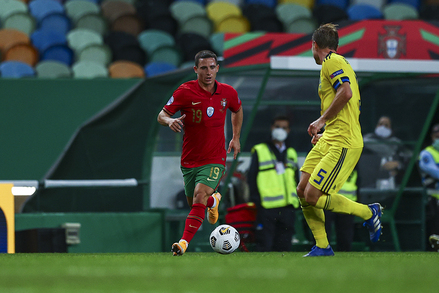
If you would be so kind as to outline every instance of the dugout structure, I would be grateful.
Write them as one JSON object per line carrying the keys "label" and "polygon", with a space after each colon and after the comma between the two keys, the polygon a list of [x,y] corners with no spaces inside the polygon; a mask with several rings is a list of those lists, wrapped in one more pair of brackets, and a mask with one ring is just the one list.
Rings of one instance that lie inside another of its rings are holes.
{"label": "dugout structure", "polygon": [[[152,161],[155,156],[179,157],[182,143],[180,134],[175,134],[156,122],[157,114],[180,83],[196,78],[192,69],[142,80],[129,91],[78,128],[63,152],[42,179],[52,180],[91,179],[115,179],[134,178],[142,183],[135,187],[103,188],[75,188],[49,189],[39,188],[23,207],[23,213],[89,213],[150,212],[152,198],[168,196],[169,192],[151,190]],[[378,250],[425,250],[425,225],[424,202],[425,198],[416,166],[416,161],[420,150],[429,143],[429,127],[434,122],[439,122],[437,108],[439,97],[439,76],[423,69],[426,65],[418,67],[411,66],[392,73],[388,64],[378,65],[366,71],[356,68],[362,96],[362,111],[360,119],[364,133],[373,132],[378,118],[385,114],[392,118],[395,135],[401,139],[401,144],[409,150],[411,154],[404,169],[400,183],[390,190],[380,190],[373,186],[361,188],[361,199],[364,203],[379,201],[386,205],[386,212],[383,221],[390,223],[385,228],[384,241],[370,248]],[[281,114],[291,117],[291,132],[288,138],[303,159],[310,148],[310,139],[306,131],[309,124],[318,117],[320,110],[320,101],[317,93],[319,72],[308,68],[274,68],[268,64],[234,68],[220,68],[217,80],[230,84],[237,90],[244,107],[244,120],[241,141],[243,153],[242,157],[248,156],[252,146],[269,138],[269,127],[274,116]],[[226,142],[231,138],[230,117],[226,117]],[[222,191],[226,195],[232,172],[228,172]],[[167,185],[172,186],[172,179],[164,172],[159,175],[167,180]],[[237,167],[237,162],[231,162],[229,171]],[[168,171],[180,167],[176,164],[168,167]],[[417,72],[410,72],[412,68],[420,68]],[[205,242],[200,232],[200,242]],[[280,64],[289,64],[286,60]]]}

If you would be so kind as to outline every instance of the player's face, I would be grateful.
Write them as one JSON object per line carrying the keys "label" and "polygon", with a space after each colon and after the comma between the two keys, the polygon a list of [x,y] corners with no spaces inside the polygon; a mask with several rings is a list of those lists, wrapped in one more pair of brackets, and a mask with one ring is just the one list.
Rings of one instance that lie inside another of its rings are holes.
{"label": "player's face", "polygon": [[197,73],[198,79],[201,84],[205,86],[210,86],[208,85],[214,84],[219,67],[220,66],[216,63],[214,58],[204,58],[200,59],[199,58],[198,67],[194,67],[194,71]]}
{"label": "player's face", "polygon": [[315,60],[316,64],[317,64],[321,65],[322,64],[322,60],[321,62],[317,49],[318,49],[318,47],[315,41],[312,41],[312,50],[313,56]]}

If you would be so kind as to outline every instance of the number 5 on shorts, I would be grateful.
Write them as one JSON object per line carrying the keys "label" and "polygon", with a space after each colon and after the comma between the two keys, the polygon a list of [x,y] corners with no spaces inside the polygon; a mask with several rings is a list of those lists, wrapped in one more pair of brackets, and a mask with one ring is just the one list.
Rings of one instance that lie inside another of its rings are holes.
{"label": "number 5 on shorts", "polygon": [[[326,170],[320,169],[317,175],[317,176],[321,178],[320,179],[318,182],[315,178],[314,181],[314,182],[320,185],[324,178],[324,175],[325,174],[328,172],[324,171]],[[323,174],[321,173],[325,173]]]}

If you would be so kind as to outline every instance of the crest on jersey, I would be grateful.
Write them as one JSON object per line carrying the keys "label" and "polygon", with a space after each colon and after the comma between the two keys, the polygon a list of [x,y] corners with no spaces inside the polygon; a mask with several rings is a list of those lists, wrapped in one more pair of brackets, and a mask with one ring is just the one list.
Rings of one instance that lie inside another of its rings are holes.
{"label": "crest on jersey", "polygon": [[172,95],[171,97],[168,101],[166,105],[170,105],[174,102],[174,98]]}
{"label": "crest on jersey", "polygon": [[398,25],[386,25],[382,27],[386,30],[386,34],[378,34],[378,55],[382,54],[384,58],[391,59],[398,59],[402,54],[406,55],[406,34],[400,34],[399,31],[402,27]]}
{"label": "crest on jersey", "polygon": [[212,116],[214,113],[214,108],[212,107],[208,107],[206,113],[207,111],[207,115],[208,117],[212,117]]}
{"label": "crest on jersey", "polygon": [[225,109],[227,105],[227,99],[223,98],[220,103],[222,107],[223,108],[219,111],[223,112]]}

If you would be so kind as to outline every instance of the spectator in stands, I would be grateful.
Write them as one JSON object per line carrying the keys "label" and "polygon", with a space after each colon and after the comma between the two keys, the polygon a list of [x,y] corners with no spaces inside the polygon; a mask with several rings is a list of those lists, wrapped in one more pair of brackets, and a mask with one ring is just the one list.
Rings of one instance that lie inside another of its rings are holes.
{"label": "spectator in stands", "polygon": [[403,171],[406,163],[411,154],[403,145],[400,139],[394,136],[391,119],[387,116],[382,116],[379,119],[374,132],[364,135],[364,148],[360,165],[367,165],[368,169],[367,175],[362,178],[365,187],[375,187],[379,189],[394,189],[399,184],[404,173]]}
{"label": "spectator in stands", "polygon": [[252,149],[252,156],[251,163],[248,175],[248,179],[250,190],[250,199],[255,203],[257,208],[256,227],[256,251],[291,251],[292,239],[295,231],[294,227],[295,223],[295,209],[299,207],[299,202],[296,192],[296,188],[299,178],[297,162],[297,154],[294,148],[287,145],[285,141],[290,131],[290,125],[288,117],[284,116],[279,116],[274,118],[271,127],[271,139],[263,143],[255,145]]}
{"label": "spectator in stands", "polygon": [[427,235],[430,235],[430,243],[433,249],[439,249],[439,245],[434,245],[439,239],[437,237],[435,243],[435,235],[431,234],[439,234],[439,124],[435,124],[432,128],[431,133],[431,138],[432,144],[421,151],[419,158],[419,166],[422,178],[422,182],[426,189],[428,196],[428,200],[426,208],[426,229]]}

